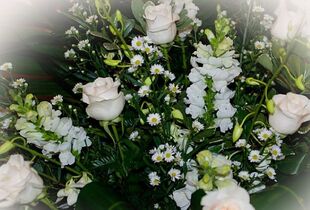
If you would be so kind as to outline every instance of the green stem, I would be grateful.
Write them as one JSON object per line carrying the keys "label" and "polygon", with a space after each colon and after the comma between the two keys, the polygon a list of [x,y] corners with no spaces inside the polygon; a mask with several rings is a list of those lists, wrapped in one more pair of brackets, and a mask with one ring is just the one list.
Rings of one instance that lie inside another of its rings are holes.
{"label": "green stem", "polygon": [[253,0],[250,0],[250,4],[248,14],[247,13],[246,26],[244,32],[243,40],[242,42],[242,46],[240,58],[240,64],[242,67],[243,59],[243,52],[245,48],[245,45],[247,37],[249,24],[252,11],[253,5]]}
{"label": "green stem", "polygon": [[53,202],[52,202],[46,197],[40,200],[40,201],[50,208],[52,210],[58,210],[58,209]]}
{"label": "green stem", "polygon": [[291,79],[295,81],[296,79],[291,73],[289,69],[286,65],[283,65],[283,67],[286,71]]}
{"label": "green stem", "polygon": [[[61,166],[62,164],[59,162],[53,159],[47,157],[38,152],[27,147],[16,143],[12,143],[15,144],[13,145],[21,149],[30,153],[35,156],[39,157],[48,161],[57,165]],[[69,171],[75,174],[80,175],[80,172],[79,172],[72,168],[67,166],[64,167],[64,168]]]}
{"label": "green stem", "polygon": [[182,56],[183,68],[185,70],[187,70],[187,66],[186,51],[185,46],[183,41],[181,41]]}
{"label": "green stem", "polygon": [[127,172],[126,168],[124,164],[124,160],[125,160],[124,156],[120,142],[119,136],[117,130],[116,126],[113,124],[112,126],[113,132],[116,138],[117,144],[121,158],[122,163],[122,167],[127,177]]}
{"label": "green stem", "polygon": [[166,47],[167,46],[163,46],[162,48],[163,52],[163,55],[166,61],[167,65],[167,69],[170,71],[171,71],[171,67],[170,63],[169,59],[170,60],[169,58],[168,51]]}
{"label": "green stem", "polygon": [[246,120],[251,116],[255,114],[255,112],[252,112],[250,113],[244,117],[244,118],[240,125],[242,127]]}

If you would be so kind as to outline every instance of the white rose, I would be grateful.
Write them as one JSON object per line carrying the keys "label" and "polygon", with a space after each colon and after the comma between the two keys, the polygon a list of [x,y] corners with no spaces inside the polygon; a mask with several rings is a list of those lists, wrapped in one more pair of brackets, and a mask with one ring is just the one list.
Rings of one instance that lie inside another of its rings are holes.
{"label": "white rose", "polygon": [[269,122],[273,129],[279,133],[287,135],[295,133],[303,123],[310,120],[310,100],[305,96],[297,94],[291,93],[287,93],[287,95],[280,94],[273,97],[273,100],[275,104],[275,111],[273,115],[269,115]]}
{"label": "white rose", "polygon": [[179,16],[177,14],[173,13],[171,5],[167,3],[163,3],[158,5],[151,3],[145,8],[144,15],[145,20],[146,18],[147,28],[147,36],[156,44],[163,44],[168,43],[173,41],[176,35],[177,31],[176,25],[175,21],[179,20]]}
{"label": "white rose", "polygon": [[44,186],[41,178],[34,169],[30,168],[30,162],[24,160],[21,155],[11,155],[8,162],[0,167],[0,208],[6,208],[12,206],[16,204],[25,204],[30,203],[35,200],[42,191]]}
{"label": "white rose", "polygon": [[278,7],[275,12],[277,19],[272,27],[271,32],[273,36],[279,39],[286,40],[292,38],[299,32],[303,32],[305,25],[304,16],[305,14],[302,8],[298,7],[296,11],[292,11],[287,8],[289,7],[291,8],[286,0],[280,0],[279,6]]}
{"label": "white rose", "polygon": [[228,187],[219,189],[219,190],[208,192],[202,199],[200,204],[204,207],[201,209],[206,210],[226,209],[235,210],[254,210],[254,208],[250,203],[250,199],[249,195],[246,190],[236,185],[235,185]]}
{"label": "white rose", "polygon": [[123,92],[118,92],[118,88],[120,84],[119,80],[114,82],[110,76],[106,78],[98,78],[93,82],[87,84],[83,86],[83,96],[82,101],[88,104],[86,111],[89,116],[97,120],[106,120],[104,121],[112,120],[119,116],[124,108],[125,102],[125,98]]}

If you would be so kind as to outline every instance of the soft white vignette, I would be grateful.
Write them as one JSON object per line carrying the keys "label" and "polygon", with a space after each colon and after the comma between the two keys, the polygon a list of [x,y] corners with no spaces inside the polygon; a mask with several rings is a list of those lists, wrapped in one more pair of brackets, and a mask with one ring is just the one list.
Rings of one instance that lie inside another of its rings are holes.
{"label": "soft white vignette", "polygon": [[[23,48],[22,35],[25,21],[24,17],[30,15],[25,13],[30,10],[27,8],[35,6],[36,2],[35,0],[0,0],[0,61],[3,61],[2,56],[9,51],[14,50],[14,51],[19,48]],[[305,4],[305,2],[310,1],[310,0],[294,0],[294,2],[307,6],[306,11],[310,11],[310,3]],[[310,190],[309,188],[307,195],[303,195],[304,198],[310,197]],[[48,0],[40,0],[41,6],[43,7],[42,1],[48,4]],[[278,2],[282,0],[270,0],[270,3],[274,3],[276,1]],[[241,1],[250,1],[248,0],[238,0]],[[110,0],[113,1],[120,1],[118,0]],[[10,62],[9,60],[6,62]],[[17,41],[20,40],[20,42]],[[310,205],[309,208],[310,210]]]}

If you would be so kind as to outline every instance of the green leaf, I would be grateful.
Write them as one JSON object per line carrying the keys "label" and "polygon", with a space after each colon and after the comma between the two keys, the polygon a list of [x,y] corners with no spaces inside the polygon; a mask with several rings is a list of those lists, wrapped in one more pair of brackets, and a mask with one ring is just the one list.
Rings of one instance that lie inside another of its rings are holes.
{"label": "green leaf", "polygon": [[142,0],[132,0],[131,5],[132,12],[135,18],[140,24],[145,31],[146,28],[146,23],[143,17],[144,11],[144,1]]}
{"label": "green leaf", "polygon": [[259,193],[253,194],[251,197],[251,202],[253,206],[254,206],[256,210],[304,210],[301,200],[293,190],[288,187],[284,185],[274,185]]}
{"label": "green leaf", "polygon": [[135,26],[135,21],[132,19],[125,19],[124,17],[125,21],[123,35],[125,38],[127,37],[134,28]]}
{"label": "green leaf", "polygon": [[257,60],[257,63],[261,64],[263,67],[271,71],[273,71],[273,64],[271,59],[269,55],[265,54],[263,54],[259,56]]}
{"label": "green leaf", "polygon": [[202,197],[207,194],[202,190],[201,189],[196,191],[192,194],[191,200],[191,204],[190,209],[193,210],[201,210],[202,208],[201,203],[200,205]]}
{"label": "green leaf", "polygon": [[96,182],[92,182],[84,187],[81,191],[78,197],[76,208],[78,210],[86,210],[84,209],[91,210],[129,210],[131,209],[129,205],[125,202],[124,201],[121,196],[116,193],[111,187],[105,186],[100,183]]}
{"label": "green leaf", "polygon": [[109,37],[106,31],[105,32],[105,28],[103,28],[101,32],[95,31],[90,31],[90,34],[96,37],[104,39],[107,41],[112,42],[112,41]]}
{"label": "green leaf", "polygon": [[308,154],[300,152],[299,151],[296,155],[287,157],[283,160],[278,162],[278,169],[283,173],[291,175],[295,175],[300,173],[305,167],[307,163]]}

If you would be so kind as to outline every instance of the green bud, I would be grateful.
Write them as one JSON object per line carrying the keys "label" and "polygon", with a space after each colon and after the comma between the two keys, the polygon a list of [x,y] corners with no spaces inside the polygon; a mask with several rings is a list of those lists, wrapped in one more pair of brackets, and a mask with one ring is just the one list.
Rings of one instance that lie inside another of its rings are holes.
{"label": "green bud", "polygon": [[33,100],[32,100],[34,96],[32,95],[34,94],[27,94],[27,95],[25,99],[25,106],[29,107],[29,109],[32,105]]}
{"label": "green bud", "polygon": [[116,33],[113,27],[111,25],[109,26],[110,32],[114,35],[116,35]]}
{"label": "green bud", "polygon": [[147,77],[144,82],[145,85],[147,86],[151,86],[152,82],[152,79],[149,77]]}
{"label": "green bud", "polygon": [[280,48],[279,51],[279,55],[283,58],[285,58],[287,54],[285,49],[284,48]]}
{"label": "green bud", "polygon": [[37,106],[37,110],[38,114],[40,117],[51,116],[52,114],[52,105],[50,103],[46,101],[44,101],[40,102]]}
{"label": "green bud", "polygon": [[233,133],[233,142],[235,142],[241,137],[243,130],[243,129],[239,124],[238,122],[237,122],[234,128]]}
{"label": "green bud", "polygon": [[206,150],[199,152],[196,156],[197,161],[201,167],[205,168],[209,167],[210,164],[212,160],[212,153],[210,151]]}
{"label": "green bud", "polygon": [[172,115],[174,119],[183,120],[184,120],[184,118],[182,112],[180,110],[176,109],[173,108]]}
{"label": "green bud", "polygon": [[14,144],[10,141],[6,141],[5,143],[0,146],[0,154],[4,154],[10,151],[10,150],[14,148]]}
{"label": "green bud", "polygon": [[306,90],[305,89],[305,87],[303,83],[303,75],[300,75],[296,80],[295,78],[295,83],[296,87],[302,91]]}
{"label": "green bud", "polygon": [[255,80],[257,79],[252,78],[254,77],[250,77],[246,79],[246,83],[249,85],[255,86],[259,86],[261,84]]}
{"label": "green bud", "polygon": [[215,170],[218,175],[222,176],[226,176],[230,173],[231,169],[230,165],[224,165],[220,167],[217,167]]}
{"label": "green bud", "polygon": [[122,23],[123,21],[122,15],[120,11],[118,10],[116,10],[115,16],[116,14],[116,19],[117,21]]}
{"label": "green bud", "polygon": [[104,63],[110,66],[113,66],[114,67],[118,65],[121,61],[122,60],[114,60],[110,59],[106,59],[105,58]]}
{"label": "green bud", "polygon": [[275,110],[275,105],[273,100],[271,99],[272,100],[267,100],[266,102],[266,106],[268,111],[270,114],[274,114]]}
{"label": "green bud", "polygon": [[205,191],[209,191],[213,189],[213,187],[212,178],[207,174],[206,173],[203,177],[198,183],[199,188],[204,190]]}
{"label": "green bud", "polygon": [[23,111],[22,110],[20,106],[16,104],[11,104],[13,105],[10,105],[9,109],[12,111],[19,112]]}

